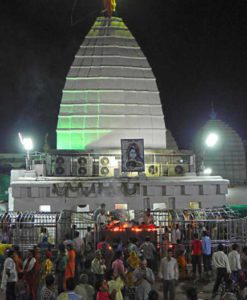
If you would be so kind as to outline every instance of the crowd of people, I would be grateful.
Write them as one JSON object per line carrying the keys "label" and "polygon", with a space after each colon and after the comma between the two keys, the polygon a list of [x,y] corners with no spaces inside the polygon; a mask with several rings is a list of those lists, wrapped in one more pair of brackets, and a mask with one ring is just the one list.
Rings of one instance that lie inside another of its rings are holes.
{"label": "crowd of people", "polygon": [[[105,221],[104,214],[104,207],[100,208],[96,217],[98,228],[96,236],[89,226],[86,235],[82,238],[79,231],[74,231],[72,236],[68,233],[61,244],[52,249],[47,241],[46,229],[41,231],[39,245],[27,251],[23,258],[17,245],[7,249],[2,271],[1,288],[4,292],[7,300],[121,300],[155,300],[159,299],[176,300],[177,281],[182,281],[194,283],[204,279],[215,280],[213,290],[212,299],[239,300],[240,294],[244,297],[245,290],[245,280],[247,276],[247,246],[242,249],[236,244],[233,245],[231,251],[226,255],[224,245],[219,244],[217,250],[213,252],[210,234],[205,227],[200,234],[194,231],[189,249],[181,240],[182,236],[178,223],[169,233],[173,243],[167,243],[168,230],[166,230],[159,250],[147,234],[144,240],[133,237],[127,241],[119,239],[107,239],[102,225]],[[196,287],[189,287],[185,292],[187,299],[194,300],[198,299]],[[144,217],[145,222],[152,223],[154,219],[148,210]]]}

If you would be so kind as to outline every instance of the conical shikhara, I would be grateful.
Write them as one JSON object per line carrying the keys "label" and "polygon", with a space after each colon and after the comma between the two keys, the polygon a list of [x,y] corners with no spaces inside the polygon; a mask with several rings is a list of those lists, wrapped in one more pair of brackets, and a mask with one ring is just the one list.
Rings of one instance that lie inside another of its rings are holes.
{"label": "conical shikhara", "polygon": [[126,139],[139,138],[144,139],[145,149],[166,149],[166,131],[159,93],[154,75],[147,60],[136,41],[120,17],[98,17],[83,42],[75,56],[73,63],[67,76],[60,107],[57,128],[57,149],[82,150],[109,148],[120,148],[120,139]]}

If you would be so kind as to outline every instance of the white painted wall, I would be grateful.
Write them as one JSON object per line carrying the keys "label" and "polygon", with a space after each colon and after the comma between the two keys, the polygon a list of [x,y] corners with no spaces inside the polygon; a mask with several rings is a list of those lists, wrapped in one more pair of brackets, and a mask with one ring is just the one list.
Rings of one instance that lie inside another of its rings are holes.
{"label": "white painted wall", "polygon": [[[175,208],[182,209],[189,208],[189,202],[200,202],[202,208],[220,206],[225,205],[228,182],[220,177],[174,177],[140,178],[136,177],[127,179],[122,177],[116,178],[92,178],[88,179],[75,177],[74,178],[38,177],[34,178],[20,177],[17,180],[15,175],[15,181],[11,182],[12,193],[13,201],[8,203],[13,203],[13,207],[8,208],[12,210],[38,210],[41,205],[50,205],[52,211],[60,211],[64,209],[75,210],[78,205],[89,205],[91,211],[104,202],[108,209],[114,209],[115,204],[127,203],[129,210],[141,210],[145,208],[144,199],[148,199],[151,209],[154,203],[165,203],[166,207],[169,207],[169,198],[175,198]],[[71,183],[72,190],[65,186]],[[76,189],[79,183],[83,188]],[[136,189],[134,193],[133,185],[135,185]],[[56,186],[57,193],[53,190]],[[130,183],[129,188],[128,190],[128,181]],[[64,194],[65,188],[67,192]]]}

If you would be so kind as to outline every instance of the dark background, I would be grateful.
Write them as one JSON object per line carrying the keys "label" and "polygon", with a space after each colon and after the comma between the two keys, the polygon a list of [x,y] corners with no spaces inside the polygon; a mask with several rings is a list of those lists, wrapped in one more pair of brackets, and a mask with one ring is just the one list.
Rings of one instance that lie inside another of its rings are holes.
{"label": "dark background", "polygon": [[[212,101],[219,118],[234,128],[243,138],[247,138],[246,126],[247,70],[247,16],[246,1],[188,0],[118,0],[118,15],[122,17],[144,52],[156,77],[161,96],[166,125],[172,132],[181,148],[189,147],[193,137],[198,129],[208,120]],[[0,151],[14,152],[21,149],[17,134],[20,131],[33,136],[36,150],[42,149],[45,133],[49,132],[49,144],[55,149],[57,119],[63,86],[74,56],[87,33],[101,10],[101,0],[0,0],[0,95],[1,99],[0,120]]]}

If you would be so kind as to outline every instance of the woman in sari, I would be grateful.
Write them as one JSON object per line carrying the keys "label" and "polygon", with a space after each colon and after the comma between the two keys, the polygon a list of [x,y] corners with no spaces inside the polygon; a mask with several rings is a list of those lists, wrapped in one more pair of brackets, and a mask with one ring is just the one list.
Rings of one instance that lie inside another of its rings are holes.
{"label": "woman in sari", "polygon": [[135,285],[133,275],[134,270],[138,268],[140,264],[140,260],[136,252],[135,251],[131,251],[129,256],[127,260],[128,268],[127,277],[126,275],[127,291],[128,295],[130,300],[135,299]]}
{"label": "woman in sari", "polygon": [[69,278],[74,278],[75,276],[75,262],[76,254],[73,248],[72,244],[68,244],[67,247],[67,261],[65,273],[64,280],[64,288],[65,286],[66,280]]}
{"label": "woman in sari", "polygon": [[26,281],[29,287],[30,294],[30,298],[31,300],[35,300],[36,298],[36,283],[35,270],[36,260],[34,250],[29,250],[28,253],[28,255],[24,262],[23,266],[24,274],[24,278]]}

